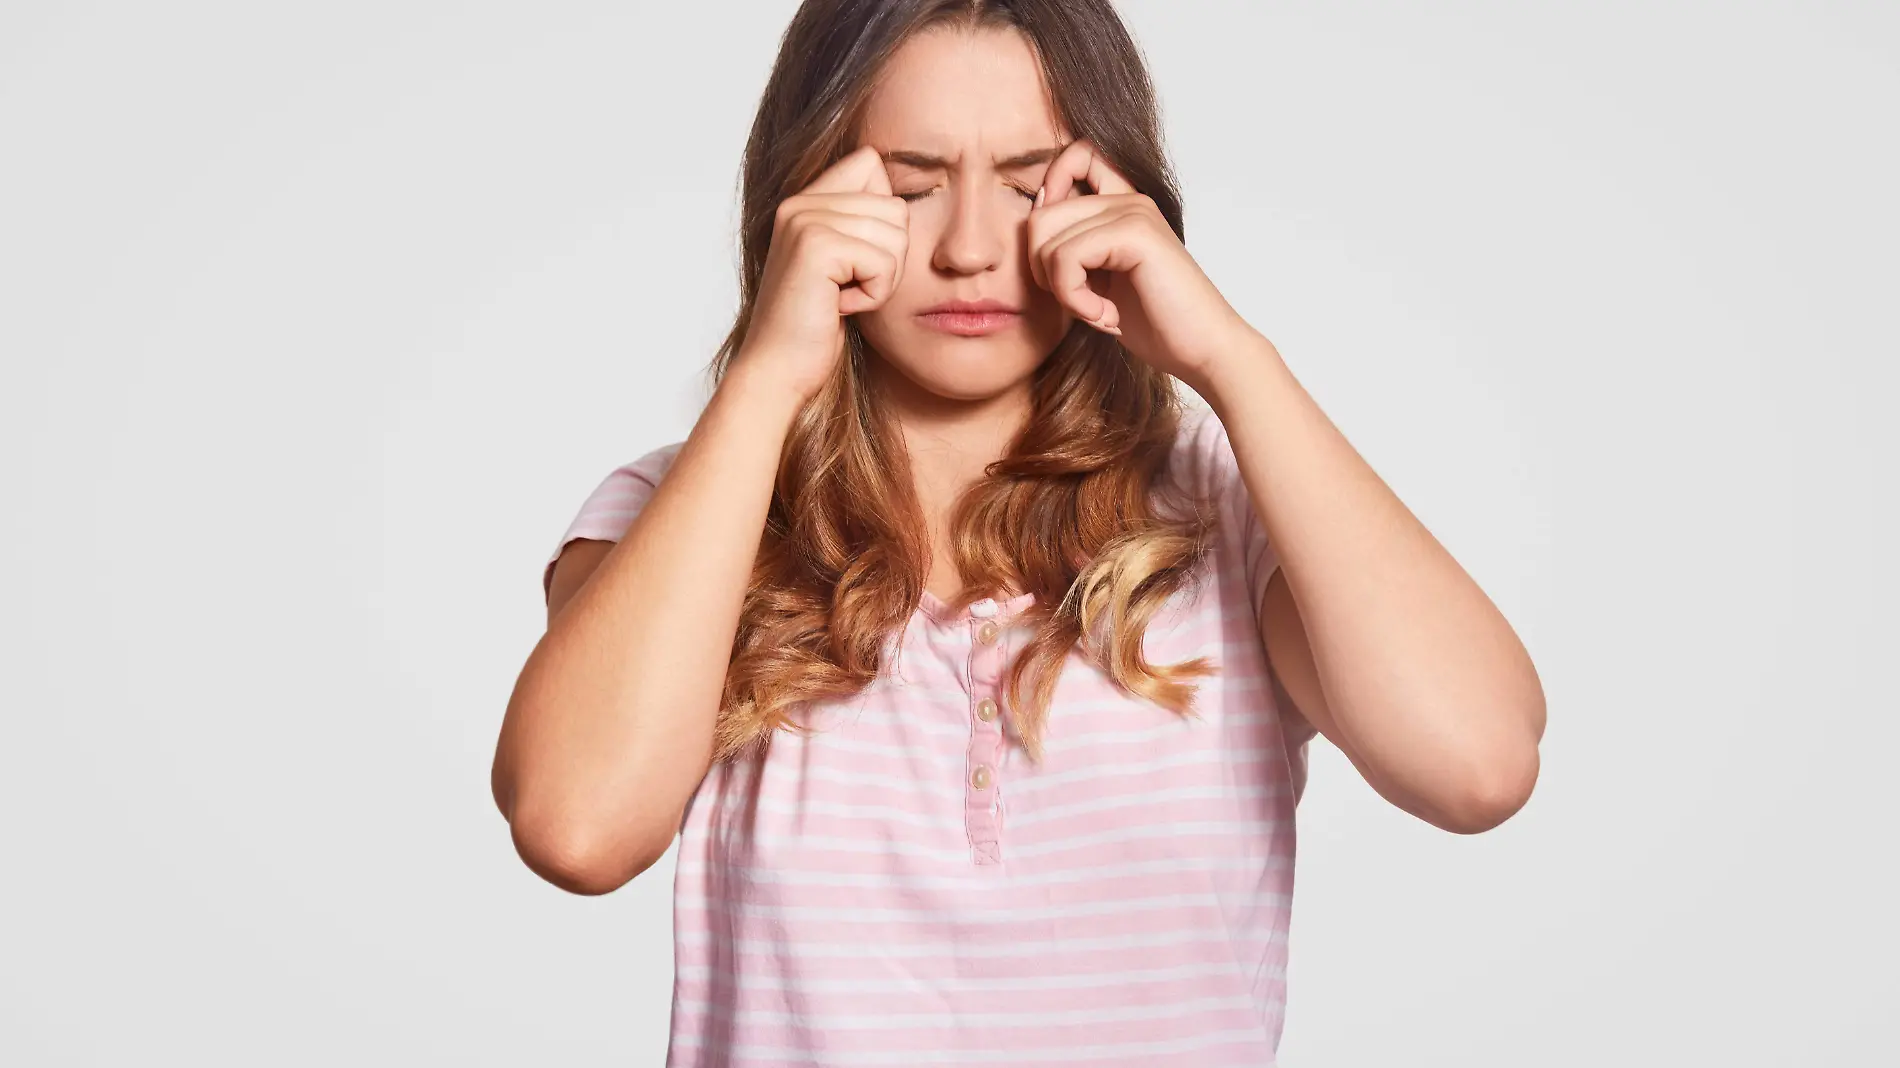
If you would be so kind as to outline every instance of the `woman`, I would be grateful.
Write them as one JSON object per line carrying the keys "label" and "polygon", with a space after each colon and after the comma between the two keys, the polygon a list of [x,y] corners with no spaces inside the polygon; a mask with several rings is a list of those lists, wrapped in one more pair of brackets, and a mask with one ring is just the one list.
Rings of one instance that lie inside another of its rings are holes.
{"label": "woman", "polygon": [[[550,621],[511,698],[494,765],[495,796],[531,869],[574,893],[605,894],[650,867],[679,835],[672,1065],[985,1063],[1272,1064],[1281,1029],[1297,802],[1309,737],[1322,733],[1392,803],[1457,833],[1489,829],[1523,805],[1535,781],[1544,714],[1540,684],[1518,639],[1485,596],[1334,430],[1262,335],[1235,313],[1182,245],[1181,211],[1140,55],[1105,0],[807,0],[785,36],[745,154],[742,308],[712,367],[716,390],[689,436],[614,471],[583,506],[544,572]],[[1176,378],[1207,400],[1211,413],[1182,409]]]}

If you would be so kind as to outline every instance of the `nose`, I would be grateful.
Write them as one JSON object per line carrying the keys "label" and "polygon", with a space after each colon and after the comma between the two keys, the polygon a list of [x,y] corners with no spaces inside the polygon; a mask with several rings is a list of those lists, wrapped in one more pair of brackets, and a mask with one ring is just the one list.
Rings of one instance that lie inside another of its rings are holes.
{"label": "nose", "polygon": [[1007,229],[1013,220],[1000,210],[983,182],[961,182],[956,185],[952,200],[951,215],[933,253],[932,263],[938,270],[959,274],[974,274],[997,269],[1002,263],[1010,244],[1011,236]]}

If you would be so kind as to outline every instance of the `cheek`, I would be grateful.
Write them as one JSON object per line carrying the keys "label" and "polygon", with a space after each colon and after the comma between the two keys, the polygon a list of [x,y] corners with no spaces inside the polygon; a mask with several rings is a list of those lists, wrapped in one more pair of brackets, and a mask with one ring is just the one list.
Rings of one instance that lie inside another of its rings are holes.
{"label": "cheek", "polygon": [[874,310],[857,313],[852,319],[867,342],[880,351],[889,351],[893,332],[892,327],[900,317],[892,311],[893,302],[887,302],[884,306]]}
{"label": "cheek", "polygon": [[934,226],[913,217],[912,225],[908,231],[903,280],[899,287],[899,294],[930,288],[928,280],[932,272],[932,251],[940,238]]}

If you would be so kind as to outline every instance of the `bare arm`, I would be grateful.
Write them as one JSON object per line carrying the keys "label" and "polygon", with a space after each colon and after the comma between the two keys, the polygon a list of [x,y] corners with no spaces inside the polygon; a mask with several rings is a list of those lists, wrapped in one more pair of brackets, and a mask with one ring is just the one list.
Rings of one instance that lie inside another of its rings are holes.
{"label": "bare arm", "polygon": [[642,509],[612,549],[589,548],[575,555],[575,568],[591,568],[584,580],[560,561],[549,593],[550,627],[525,664],[503,720],[491,785],[520,855],[532,870],[561,888],[583,894],[606,894],[641,873],[666,853],[691,796],[708,770],[732,647],[788,432],[797,413],[835,373],[846,347],[844,317],[881,306],[896,288],[908,250],[908,205],[892,192],[879,151],[865,144],[830,166],[799,193],[780,202],[751,322],[717,392]]}
{"label": "bare arm", "polygon": [[1397,806],[1443,829],[1475,834],[1501,823],[1526,803],[1537,777],[1546,710],[1539,678],[1519,637],[1482,590],[1371,469],[1300,386],[1269,341],[1255,334],[1219,367],[1205,394],[1227,428],[1244,480],[1283,564],[1270,580],[1261,607],[1261,632],[1271,663],[1305,719],[1339,748],[1374,789]]}
{"label": "bare arm", "polygon": [[610,892],[651,866],[668,849],[689,799],[711,762],[713,731],[742,602],[756,555],[787,430],[800,402],[796,393],[735,370],[721,385],[650,498],[618,543],[579,542],[561,556],[549,595],[549,624],[519,676],[505,714],[492,773],[493,793],[524,863],[548,881],[577,894]]}

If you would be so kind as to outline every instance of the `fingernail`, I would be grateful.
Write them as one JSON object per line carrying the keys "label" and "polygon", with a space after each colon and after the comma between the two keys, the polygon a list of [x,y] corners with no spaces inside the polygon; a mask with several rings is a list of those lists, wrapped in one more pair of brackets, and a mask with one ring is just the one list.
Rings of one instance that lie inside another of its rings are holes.
{"label": "fingernail", "polygon": [[1034,202],[1034,206],[1039,207],[1043,205],[1046,186],[1039,186],[1039,188]]}

